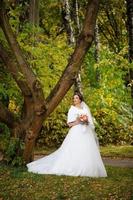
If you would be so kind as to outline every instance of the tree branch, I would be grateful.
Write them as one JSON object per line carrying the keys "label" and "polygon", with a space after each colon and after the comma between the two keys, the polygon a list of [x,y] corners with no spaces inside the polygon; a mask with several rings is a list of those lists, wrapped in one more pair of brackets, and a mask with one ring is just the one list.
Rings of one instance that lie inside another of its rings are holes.
{"label": "tree branch", "polygon": [[60,102],[70,88],[74,82],[75,80],[82,63],[86,53],[90,46],[94,38],[94,31],[96,22],[96,18],[98,10],[99,0],[89,0],[88,3],[86,15],[85,20],[82,31],[76,44],[76,47],[74,52],[65,70],[62,75],[62,76],[54,88],[51,92],[47,99],[48,105],[48,109],[45,116],[48,116]]}
{"label": "tree branch", "polygon": [[22,76],[22,72],[18,69],[17,65],[13,59],[12,60],[3,46],[4,45],[0,44],[0,56],[3,61],[5,64],[8,70],[11,74],[21,90],[24,96],[31,96],[31,92],[26,81],[24,79],[23,81],[24,77]]}
{"label": "tree branch", "polygon": [[35,111],[38,115],[40,112],[40,114],[44,112],[46,108],[46,104],[45,99],[44,97],[42,88],[40,83],[37,79],[32,70],[28,65],[28,64],[24,58],[23,54],[22,53],[19,45],[13,32],[9,23],[9,21],[6,14],[3,3],[4,2],[0,1],[0,7],[1,5],[0,12],[0,24],[2,28],[6,38],[13,52],[19,67],[25,80],[27,83],[32,93],[33,98],[35,105]]}

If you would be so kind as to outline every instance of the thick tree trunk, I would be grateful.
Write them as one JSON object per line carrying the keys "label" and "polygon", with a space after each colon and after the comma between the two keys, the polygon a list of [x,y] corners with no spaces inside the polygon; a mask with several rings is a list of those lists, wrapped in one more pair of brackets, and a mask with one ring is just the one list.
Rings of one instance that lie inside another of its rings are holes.
{"label": "thick tree trunk", "polygon": [[[2,4],[1,4],[3,9],[0,9],[0,24],[2,28],[6,38],[11,48],[17,62],[17,66],[16,64],[12,65],[14,63],[12,62],[10,63],[3,57],[8,55],[7,54],[3,54],[2,58],[4,61],[8,69],[13,75],[13,76],[21,90],[24,96],[25,102],[25,108],[26,114],[25,119],[22,120],[21,125],[21,129],[25,129],[21,132],[23,132],[25,136],[25,143],[24,158],[27,163],[30,159],[34,144],[37,136],[42,126],[44,115],[44,113],[46,109],[45,107],[46,103],[44,97],[42,88],[37,78],[33,73],[31,69],[28,65],[22,54],[21,50],[18,43],[17,44],[16,38],[10,26],[9,22]],[[17,123],[16,128],[14,128],[15,133],[16,135],[16,129],[19,133],[18,125]],[[19,81],[19,77],[16,77],[19,73],[22,77],[21,81]],[[27,94],[27,90],[29,93],[31,94]]]}
{"label": "thick tree trunk", "polygon": [[[127,4],[127,23],[128,33],[129,49],[129,62],[132,63],[133,61],[133,1],[131,0],[126,0]],[[133,69],[130,69],[129,76],[129,84],[131,87],[131,96],[133,100]]]}
{"label": "thick tree trunk", "polygon": [[[25,136],[25,149],[23,155],[25,162],[31,162],[31,157],[36,139],[42,126],[43,121],[46,117],[50,115],[63,98],[74,82],[82,63],[86,53],[91,45],[94,38],[94,31],[96,19],[98,8],[99,0],[89,0],[84,24],[83,29],[77,41],[75,50],[69,62],[60,79],[46,100],[46,102],[44,98],[42,88],[36,77],[33,73],[31,69],[25,60],[19,45],[14,34],[13,33],[11,28],[6,14],[4,10],[5,9],[0,9],[0,24],[14,56],[17,62],[14,63],[11,59],[11,64],[5,60],[4,55],[7,56],[7,53],[4,51],[5,54],[2,55],[2,59],[6,65],[8,69],[13,76],[21,90],[24,97],[24,109],[21,120],[20,119],[23,132]],[[18,72],[22,77],[21,83],[17,77]],[[1,2],[0,3],[1,8],[3,6]]]}

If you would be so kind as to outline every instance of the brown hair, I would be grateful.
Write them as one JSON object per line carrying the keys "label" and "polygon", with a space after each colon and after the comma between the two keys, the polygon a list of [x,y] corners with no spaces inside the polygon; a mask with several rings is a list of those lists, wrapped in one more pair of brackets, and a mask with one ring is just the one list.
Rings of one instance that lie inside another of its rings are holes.
{"label": "brown hair", "polygon": [[84,101],[83,95],[79,92],[75,92],[74,95],[74,96],[77,95],[81,101],[81,102]]}

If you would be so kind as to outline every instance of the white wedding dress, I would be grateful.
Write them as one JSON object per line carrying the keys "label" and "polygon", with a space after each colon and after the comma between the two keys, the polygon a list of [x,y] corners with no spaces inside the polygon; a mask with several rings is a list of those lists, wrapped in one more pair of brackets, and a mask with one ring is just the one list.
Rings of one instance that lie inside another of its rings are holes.
{"label": "white wedding dress", "polygon": [[28,170],[30,172],[41,174],[53,174],[60,175],[77,176],[100,177],[106,177],[107,175],[104,165],[101,158],[98,145],[96,139],[97,139],[95,134],[93,121],[92,120],[91,114],[87,106],[83,101],[83,108],[81,109],[74,106],[73,106],[69,109],[67,123],[75,121],[77,117],[81,114],[87,114],[88,116],[89,124],[87,125],[83,124],[79,124],[72,127],[70,129],[67,135],[59,149],[49,155],[37,160],[27,164]]}

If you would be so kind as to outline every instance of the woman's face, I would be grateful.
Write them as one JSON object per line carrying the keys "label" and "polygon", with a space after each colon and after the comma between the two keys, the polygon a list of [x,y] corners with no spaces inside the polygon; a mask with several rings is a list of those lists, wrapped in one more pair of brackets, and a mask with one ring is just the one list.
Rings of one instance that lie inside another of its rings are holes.
{"label": "woman's face", "polygon": [[73,100],[74,105],[77,105],[81,103],[81,101],[78,95],[74,95]]}

